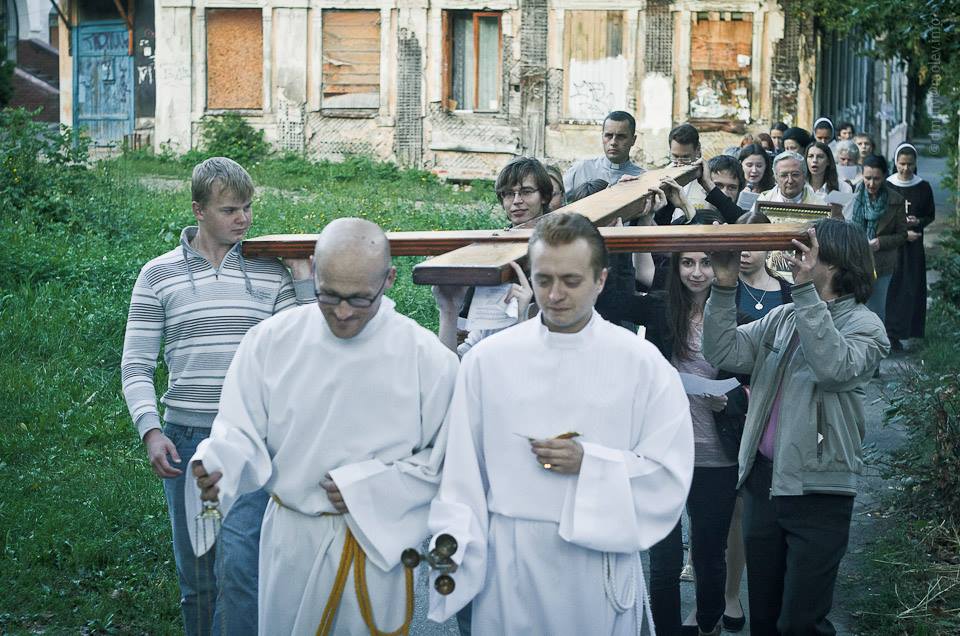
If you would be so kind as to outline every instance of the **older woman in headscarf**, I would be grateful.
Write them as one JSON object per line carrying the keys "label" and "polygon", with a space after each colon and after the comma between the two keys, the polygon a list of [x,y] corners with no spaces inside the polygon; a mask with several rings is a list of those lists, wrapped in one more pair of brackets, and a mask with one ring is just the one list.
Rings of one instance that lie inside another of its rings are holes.
{"label": "older woman in headscarf", "polygon": [[927,297],[926,263],[922,230],[934,220],[935,206],[932,185],[917,175],[918,155],[916,148],[912,144],[904,143],[897,147],[895,155],[896,172],[887,178],[887,186],[906,199],[907,242],[899,249],[898,267],[891,281],[888,296],[886,326],[892,349],[897,350],[902,348],[901,339],[924,337]]}
{"label": "older woman in headscarf", "polygon": [[874,284],[872,294],[865,305],[885,321],[888,289],[897,266],[898,250],[907,240],[907,227],[904,198],[886,183],[887,169],[886,159],[871,154],[863,161],[863,180],[857,187],[850,205],[849,222],[863,229],[873,251],[877,279]]}

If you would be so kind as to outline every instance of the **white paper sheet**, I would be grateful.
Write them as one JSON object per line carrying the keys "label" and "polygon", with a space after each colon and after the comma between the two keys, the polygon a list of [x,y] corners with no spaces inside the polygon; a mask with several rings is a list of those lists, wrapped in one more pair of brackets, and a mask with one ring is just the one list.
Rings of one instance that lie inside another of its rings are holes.
{"label": "white paper sheet", "polygon": [[744,190],[742,190],[738,198],[737,202],[737,206],[744,210],[750,210],[753,206],[760,194]]}
{"label": "white paper sheet", "polygon": [[838,177],[842,180],[853,182],[858,176],[860,171],[858,166],[841,166],[837,166]]}
{"label": "white paper sheet", "polygon": [[853,198],[853,193],[843,192],[836,190],[829,193],[826,199],[827,203],[835,203],[845,207]]}
{"label": "white paper sheet", "polygon": [[740,385],[740,382],[735,378],[731,378],[723,380],[712,380],[688,373],[679,373],[685,391],[688,395],[699,396],[712,395],[716,396],[723,395]]}
{"label": "white paper sheet", "polygon": [[465,328],[469,331],[483,329],[501,329],[517,324],[519,312],[517,298],[512,298],[509,303],[505,303],[504,299],[513,284],[507,284],[496,286],[476,286],[466,321]]}

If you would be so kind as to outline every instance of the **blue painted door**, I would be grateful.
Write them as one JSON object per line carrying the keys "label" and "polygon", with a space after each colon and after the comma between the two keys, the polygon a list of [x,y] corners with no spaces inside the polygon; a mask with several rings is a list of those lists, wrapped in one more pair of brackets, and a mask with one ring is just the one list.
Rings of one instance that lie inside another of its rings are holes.
{"label": "blue painted door", "polygon": [[74,128],[85,130],[96,145],[108,145],[120,143],[124,136],[134,131],[134,89],[133,58],[129,54],[128,29],[122,22],[100,22],[78,26],[74,31]]}

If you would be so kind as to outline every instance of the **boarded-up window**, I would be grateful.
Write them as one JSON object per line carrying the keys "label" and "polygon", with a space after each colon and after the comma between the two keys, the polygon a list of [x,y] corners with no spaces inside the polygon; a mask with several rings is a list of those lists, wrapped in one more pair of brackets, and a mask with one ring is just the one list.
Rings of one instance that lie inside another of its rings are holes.
{"label": "boarded-up window", "polygon": [[380,101],[380,11],[324,10],[322,18],[322,52],[323,56],[322,89],[322,108],[370,109],[378,108]]}
{"label": "boarded-up window", "polygon": [[585,120],[601,120],[611,111],[625,109],[628,79],[628,64],[623,52],[624,30],[625,24],[622,11],[570,11],[565,14],[564,27],[565,80],[564,85],[565,116],[570,119]]}
{"label": "boarded-up window", "polygon": [[211,9],[206,11],[207,45],[207,109],[261,109],[263,100],[263,48],[262,13],[260,9]]}
{"label": "boarded-up window", "polygon": [[700,12],[693,14],[691,29],[690,98],[689,118],[694,119],[711,119],[716,118],[750,120],[750,98],[752,39],[753,25],[750,13],[712,12]]}
{"label": "boarded-up window", "polygon": [[444,13],[445,47],[445,89],[447,107],[452,110],[479,111],[494,112],[500,109],[501,59],[501,14],[497,12],[452,11]]}

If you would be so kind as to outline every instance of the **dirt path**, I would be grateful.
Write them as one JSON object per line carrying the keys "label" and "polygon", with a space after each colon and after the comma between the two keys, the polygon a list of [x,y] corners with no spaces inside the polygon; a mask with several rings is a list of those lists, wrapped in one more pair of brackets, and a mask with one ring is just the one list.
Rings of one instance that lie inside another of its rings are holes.
{"label": "dirt path", "polygon": [[[857,629],[860,602],[876,582],[868,580],[861,574],[870,544],[885,527],[898,523],[893,514],[884,504],[884,494],[898,484],[880,477],[880,465],[889,454],[906,440],[905,429],[899,424],[884,424],[884,414],[887,404],[883,396],[896,390],[896,380],[902,371],[920,362],[918,354],[909,352],[909,346],[907,351],[895,354],[883,361],[881,368],[881,378],[873,380],[867,390],[866,404],[867,414],[865,444],[865,467],[854,509],[847,555],[841,565],[834,611],[831,616],[838,629],[838,634],[861,634]],[[931,251],[942,232],[954,222],[953,204],[950,200],[950,193],[939,183],[946,172],[946,160],[942,158],[920,156],[920,174],[932,184],[937,209],[937,220],[926,229],[925,238],[929,266]],[[932,284],[939,277],[936,271],[928,269],[928,284]],[[924,146],[918,143],[921,153]]]}

